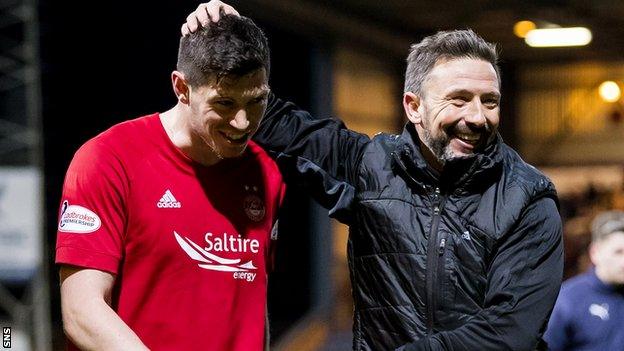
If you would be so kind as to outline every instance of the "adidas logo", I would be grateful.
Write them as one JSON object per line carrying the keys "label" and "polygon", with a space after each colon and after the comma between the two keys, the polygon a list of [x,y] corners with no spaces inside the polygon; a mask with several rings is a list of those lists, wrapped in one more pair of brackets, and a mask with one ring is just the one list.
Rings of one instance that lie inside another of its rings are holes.
{"label": "adidas logo", "polygon": [[160,208],[180,208],[182,204],[178,201],[176,199],[173,195],[170,190],[167,189],[163,196],[161,198],[157,203],[157,207]]}

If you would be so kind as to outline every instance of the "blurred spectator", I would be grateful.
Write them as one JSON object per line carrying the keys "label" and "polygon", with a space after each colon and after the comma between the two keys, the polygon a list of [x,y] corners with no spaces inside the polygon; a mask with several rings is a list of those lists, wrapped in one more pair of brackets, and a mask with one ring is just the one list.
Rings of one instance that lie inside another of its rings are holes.
{"label": "blurred spectator", "polygon": [[624,349],[624,303],[624,211],[608,211],[598,215],[591,225],[592,238],[589,255],[594,267],[585,273],[569,280],[564,283],[549,323],[545,338],[549,345],[550,350],[619,350]]}

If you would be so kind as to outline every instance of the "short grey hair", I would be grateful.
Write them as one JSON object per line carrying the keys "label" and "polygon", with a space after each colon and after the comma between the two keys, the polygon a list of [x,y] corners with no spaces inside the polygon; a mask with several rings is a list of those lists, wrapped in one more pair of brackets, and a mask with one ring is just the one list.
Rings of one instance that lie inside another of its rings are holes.
{"label": "short grey hair", "polygon": [[405,78],[404,92],[411,92],[416,94],[422,96],[422,85],[438,60],[443,59],[451,59],[466,58],[481,59],[492,64],[496,72],[500,86],[500,70],[498,66],[498,55],[496,45],[487,42],[473,31],[469,29],[463,30],[441,31],[424,38],[421,42],[412,45],[407,60],[407,66]]}

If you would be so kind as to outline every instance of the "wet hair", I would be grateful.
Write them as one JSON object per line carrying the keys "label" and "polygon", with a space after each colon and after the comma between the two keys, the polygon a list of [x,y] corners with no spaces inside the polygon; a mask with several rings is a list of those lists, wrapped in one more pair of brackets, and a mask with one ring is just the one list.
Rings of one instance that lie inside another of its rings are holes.
{"label": "wet hair", "polygon": [[407,66],[405,77],[404,92],[411,92],[416,94],[422,96],[422,86],[424,82],[436,63],[441,59],[454,59],[465,58],[480,59],[491,63],[495,70],[500,84],[500,70],[498,66],[498,55],[496,45],[487,42],[470,29],[464,30],[442,31],[425,38],[420,42],[411,46],[409,54],[407,58]]}
{"label": "wet hair", "polygon": [[267,39],[263,32],[251,19],[241,16],[225,15],[217,23],[211,22],[208,26],[201,28],[195,32],[181,38],[178,53],[177,70],[183,73],[187,82],[193,87],[217,83],[225,76],[232,76],[239,77],[260,69],[265,68],[268,77],[270,66],[270,53]]}

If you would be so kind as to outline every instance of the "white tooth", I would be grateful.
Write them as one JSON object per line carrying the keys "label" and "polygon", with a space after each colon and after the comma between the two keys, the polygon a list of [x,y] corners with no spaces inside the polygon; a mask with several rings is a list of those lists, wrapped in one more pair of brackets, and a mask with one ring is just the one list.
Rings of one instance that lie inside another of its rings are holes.
{"label": "white tooth", "polygon": [[460,134],[462,133],[456,135],[461,139],[468,141],[476,141],[480,138],[479,137],[478,135]]}

